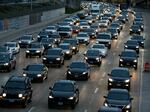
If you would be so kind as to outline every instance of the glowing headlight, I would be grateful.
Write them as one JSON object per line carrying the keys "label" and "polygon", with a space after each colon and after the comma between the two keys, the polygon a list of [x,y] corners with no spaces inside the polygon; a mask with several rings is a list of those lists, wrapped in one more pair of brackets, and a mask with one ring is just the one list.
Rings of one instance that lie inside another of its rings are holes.
{"label": "glowing headlight", "polygon": [[89,58],[85,57],[86,60]]}
{"label": "glowing headlight", "polygon": [[39,37],[41,36],[37,35],[38,38],[41,38]]}
{"label": "glowing headlight", "polygon": [[137,62],[137,60],[134,60],[134,62]]}
{"label": "glowing headlight", "polygon": [[138,31],[141,31],[139,28]]}
{"label": "glowing headlight", "polygon": [[130,31],[133,31],[131,28]]}
{"label": "glowing headlight", "polygon": [[113,79],[109,78],[108,80],[111,82],[113,82]]}
{"label": "glowing headlight", "polygon": [[46,60],[46,58],[43,58],[43,60]]}
{"label": "glowing headlight", "polygon": [[70,97],[67,99],[73,100],[74,97]]}
{"label": "glowing headlight", "polygon": [[26,53],[29,53],[31,51],[27,50]]}
{"label": "glowing headlight", "polygon": [[2,96],[5,97],[6,97],[6,93],[3,93]]}
{"label": "glowing headlight", "polygon": [[42,75],[41,74],[37,74],[37,77],[41,77]]}
{"label": "glowing headlight", "polygon": [[6,66],[10,64],[8,63],[3,64]]}
{"label": "glowing headlight", "polygon": [[38,51],[37,49],[36,53],[40,53],[39,49]]}
{"label": "glowing headlight", "polygon": [[77,48],[73,46],[72,49],[76,49]]}
{"label": "glowing headlight", "polygon": [[69,74],[72,74],[70,73],[72,72],[68,71]]}
{"label": "glowing headlight", "polygon": [[129,46],[125,45],[125,49],[126,48]]}
{"label": "glowing headlight", "polygon": [[66,51],[66,54],[69,54],[70,52],[71,51]]}
{"label": "glowing headlight", "polygon": [[128,109],[132,106],[130,104],[125,107]]}
{"label": "glowing headlight", "polygon": [[126,82],[127,83],[131,80],[128,79],[124,81]]}
{"label": "glowing headlight", "polygon": [[56,60],[60,60],[60,58],[56,58]]}
{"label": "glowing headlight", "polygon": [[23,76],[26,77],[28,75],[24,73]]}
{"label": "glowing headlight", "polygon": [[84,72],[81,74],[86,74],[88,72]]}
{"label": "glowing headlight", "polygon": [[143,44],[145,42],[142,41],[141,43]]}
{"label": "glowing headlight", "polygon": [[96,58],[96,60],[99,60],[101,58]]}
{"label": "glowing headlight", "polygon": [[58,39],[54,39],[55,43],[57,40]]}
{"label": "glowing headlight", "polygon": [[21,43],[21,41],[19,41],[17,42]]}
{"label": "glowing headlight", "polygon": [[106,103],[104,103],[104,106],[108,107],[108,104]]}
{"label": "glowing headlight", "polygon": [[136,46],[136,48],[139,48],[139,46]]}
{"label": "glowing headlight", "polygon": [[52,99],[54,97],[50,95],[49,98]]}
{"label": "glowing headlight", "polygon": [[124,59],[120,59],[121,63],[123,60]]}
{"label": "glowing headlight", "polygon": [[18,94],[18,97],[21,98],[24,96],[22,94]]}

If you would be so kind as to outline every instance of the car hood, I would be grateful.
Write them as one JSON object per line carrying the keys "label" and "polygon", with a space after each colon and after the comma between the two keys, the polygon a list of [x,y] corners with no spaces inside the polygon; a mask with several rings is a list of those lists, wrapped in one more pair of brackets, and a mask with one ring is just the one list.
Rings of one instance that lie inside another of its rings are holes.
{"label": "car hood", "polygon": [[51,93],[53,97],[63,97],[68,98],[74,95],[74,92],[69,92],[57,91],[52,91]]}
{"label": "car hood", "polygon": [[116,81],[124,81],[130,79],[129,77],[120,77],[122,76],[118,77],[113,77],[111,76],[109,77]]}
{"label": "car hood", "polygon": [[86,69],[76,68],[72,68],[67,71],[69,71],[73,73],[77,73],[82,74],[82,73],[88,71]]}
{"label": "car hood", "polygon": [[49,58],[47,59],[52,59],[59,58],[61,56],[55,55],[46,55],[43,57]]}
{"label": "car hood", "polygon": [[134,57],[121,57],[121,59],[126,60],[133,61],[131,60],[136,60],[136,58]]}
{"label": "car hood", "polygon": [[27,50],[31,51],[42,50],[39,48],[30,48]]}
{"label": "car hood", "polygon": [[4,88],[3,93],[10,94],[24,94],[26,92],[23,90],[13,88],[11,89],[5,89]]}
{"label": "car hood", "polygon": [[24,73],[28,75],[29,74],[34,75],[41,74],[43,72],[41,71],[24,71]]}

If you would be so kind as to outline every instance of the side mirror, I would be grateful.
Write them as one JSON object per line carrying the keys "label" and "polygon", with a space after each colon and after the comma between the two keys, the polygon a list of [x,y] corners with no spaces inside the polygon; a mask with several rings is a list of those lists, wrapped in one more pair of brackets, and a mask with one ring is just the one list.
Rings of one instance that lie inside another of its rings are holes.
{"label": "side mirror", "polygon": [[110,76],[110,73],[108,73],[108,76]]}
{"label": "side mirror", "polygon": [[120,54],[117,56],[121,56],[121,54]]}
{"label": "side mirror", "polygon": [[26,70],[26,68],[23,68],[23,70]]}
{"label": "side mirror", "polygon": [[50,90],[52,90],[52,87],[49,87]]}
{"label": "side mirror", "polygon": [[105,98],[107,98],[107,96],[102,96]]}
{"label": "side mirror", "polygon": [[67,66],[65,67],[69,68],[69,66]]}
{"label": "side mirror", "polygon": [[136,56],[139,57],[139,55]]}
{"label": "side mirror", "polygon": [[133,100],[133,98],[130,98],[130,100]]}

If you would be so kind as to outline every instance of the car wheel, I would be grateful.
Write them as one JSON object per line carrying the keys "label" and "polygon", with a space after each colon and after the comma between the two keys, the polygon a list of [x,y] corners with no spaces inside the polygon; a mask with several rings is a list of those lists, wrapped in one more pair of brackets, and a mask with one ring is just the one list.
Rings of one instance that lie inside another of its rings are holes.
{"label": "car wheel", "polygon": [[27,104],[27,101],[25,101],[22,105],[23,108],[26,108]]}
{"label": "car wheel", "polygon": [[39,58],[41,58],[41,54],[40,53]]}
{"label": "car wheel", "polygon": [[48,100],[48,108],[50,109],[52,106],[50,102]]}
{"label": "car wheel", "polygon": [[64,65],[64,61],[63,59],[62,65]]}
{"label": "car wheel", "polygon": [[11,71],[11,67],[8,67],[7,71],[10,72]]}
{"label": "car wheel", "polygon": [[16,67],[16,65],[14,65],[13,69],[17,68]]}
{"label": "car wheel", "polygon": [[137,70],[137,66],[135,66],[134,69]]}
{"label": "car wheel", "polygon": [[28,55],[26,55],[26,58],[28,58]]}
{"label": "car wheel", "polygon": [[75,109],[75,104],[72,104],[71,107],[73,109]]}

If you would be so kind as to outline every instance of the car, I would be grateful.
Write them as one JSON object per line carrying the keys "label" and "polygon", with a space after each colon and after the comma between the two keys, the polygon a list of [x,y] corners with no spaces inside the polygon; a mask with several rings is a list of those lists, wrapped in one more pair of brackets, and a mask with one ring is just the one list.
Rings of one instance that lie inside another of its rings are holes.
{"label": "car", "polygon": [[94,31],[96,32],[97,35],[99,33],[100,29],[99,25],[95,23],[96,24],[93,24],[89,27],[95,30]]}
{"label": "car", "polygon": [[102,56],[100,51],[96,49],[88,49],[84,55],[84,57],[87,63],[92,65],[96,65],[100,66],[102,61]]}
{"label": "car", "polygon": [[72,52],[76,54],[79,50],[79,43],[77,39],[75,38],[69,38],[71,39],[66,39],[62,42],[65,43],[70,43],[70,44],[72,48]]}
{"label": "car", "polygon": [[87,29],[83,29],[82,32],[86,32],[90,37],[91,39],[95,39],[96,37],[96,33],[94,29],[90,28],[85,28]]}
{"label": "car", "polygon": [[61,37],[62,38],[71,38],[73,33],[72,27],[68,25],[69,26],[59,26],[57,30],[57,31]]}
{"label": "car", "polygon": [[66,79],[71,80],[88,80],[90,76],[90,70],[91,72],[90,67],[86,62],[82,61],[73,61],[73,63],[72,61],[68,67],[67,65],[68,70],[67,68],[66,75]]}
{"label": "car", "polygon": [[43,64],[44,64],[48,67],[54,65],[58,65],[60,68],[63,64],[64,66],[64,54],[62,49],[60,48],[52,48],[48,49],[46,53],[44,55],[43,60]]}
{"label": "car", "polygon": [[122,28],[119,23],[113,23],[108,27],[115,28],[119,31],[117,32],[120,33],[122,29]]}
{"label": "car", "polygon": [[116,67],[111,70],[111,73],[108,74],[109,78],[108,79],[108,87],[107,85],[108,89],[108,90],[112,88],[121,88],[125,89],[130,90],[130,86],[131,80],[132,75],[130,75],[129,69],[124,67]]}
{"label": "car", "polygon": [[42,32],[41,30],[37,36],[37,41],[40,42],[42,38],[49,38],[49,37],[51,33],[46,31],[43,29]]}
{"label": "car", "polygon": [[57,32],[57,27],[54,25],[50,25],[48,26],[44,29],[46,32],[53,33]]}
{"label": "car", "polygon": [[85,19],[85,17],[86,17],[84,13],[77,13],[77,17],[79,17],[81,19]]}
{"label": "car", "polygon": [[60,47],[63,51],[64,56],[65,60],[67,58],[68,59],[72,58],[73,53],[71,44],[69,43],[60,43],[58,46],[59,49]]}
{"label": "car", "polygon": [[75,34],[80,32],[80,27],[78,26],[73,25],[72,28],[73,29],[73,33],[75,33]]}
{"label": "car", "polygon": [[70,24],[68,25],[75,25],[75,20],[74,22],[73,18],[68,18],[70,17],[66,18],[62,21],[68,23]]}
{"label": "car", "polygon": [[102,33],[98,33],[96,40],[96,43],[100,44],[104,44],[107,48],[108,47],[109,50],[111,48],[112,38],[111,34],[109,33],[104,32]]}
{"label": "car", "polygon": [[26,58],[34,56],[38,56],[40,59],[41,57],[44,53],[44,46],[42,44],[38,43],[31,43],[29,47],[26,51]]}
{"label": "car", "polygon": [[90,47],[93,49],[99,50],[100,54],[101,52],[102,57],[106,57],[107,56],[108,48],[103,44],[94,44]]}
{"label": "car", "polygon": [[135,50],[138,54],[139,52],[139,44],[137,40],[128,40],[126,41],[128,42],[124,43],[124,49],[130,49]]}
{"label": "car", "polygon": [[120,55],[119,53],[120,58],[119,61],[119,67],[127,66],[134,67],[134,69],[137,69],[138,65],[138,57],[139,57],[135,50],[129,50],[125,49],[127,50],[122,51]]}
{"label": "car", "polygon": [[122,109],[115,107],[109,107],[103,106],[97,111],[100,112],[122,112]]}
{"label": "car", "polygon": [[16,58],[13,54],[9,53],[0,53],[0,71],[5,71],[10,72],[11,70],[16,68]]}
{"label": "car", "polygon": [[57,105],[60,106],[65,106],[63,105],[71,106],[72,109],[75,109],[75,106],[78,104],[79,100],[79,91],[78,86],[75,81],[67,80],[59,80],[55,82],[52,87],[49,88],[50,90],[48,98],[48,108],[52,108],[52,107]]}
{"label": "car", "polygon": [[27,104],[31,102],[32,98],[32,91],[33,93],[31,82],[29,78],[27,77],[20,76],[14,75],[9,78],[4,86],[0,86],[2,87],[2,93],[0,95],[0,103],[2,106],[6,106],[10,104],[14,104],[21,105],[24,109],[27,105]]}
{"label": "car", "polygon": [[83,29],[90,28],[90,24],[89,26],[88,22],[80,22],[80,25],[79,25],[81,32]]}
{"label": "car", "polygon": [[22,35],[24,36],[20,37],[18,42],[20,47],[23,48],[27,48],[31,43],[36,41],[36,39],[32,36],[34,35]]}
{"label": "car", "polygon": [[117,20],[121,21],[124,25],[125,24],[127,19],[126,20],[126,16],[120,15],[117,17]]}
{"label": "car", "polygon": [[25,77],[29,77],[31,81],[34,81],[32,82],[37,81],[43,82],[45,79],[49,78],[48,77],[48,68],[43,64],[33,63],[35,64],[31,64],[27,65],[24,69],[23,67],[23,74],[21,74]]}
{"label": "car", "polygon": [[133,99],[130,94],[128,90],[126,89],[119,89],[113,88],[109,90],[107,96],[104,96],[105,100],[104,102],[104,106],[109,107],[116,107],[121,109],[122,111],[123,112],[131,112],[132,110],[132,101]]}
{"label": "car", "polygon": [[140,36],[141,32],[141,29],[139,25],[132,25],[130,28],[130,35],[135,34],[139,34]]}
{"label": "car", "polygon": [[117,28],[109,27],[106,32],[111,34],[112,39],[118,39],[118,34],[119,36]]}
{"label": "car", "polygon": [[2,45],[0,45],[0,53],[9,53],[13,54],[11,50],[8,46]]}
{"label": "car", "polygon": [[90,42],[90,35],[89,37],[88,33],[84,32],[79,32],[76,37],[77,41],[78,39],[79,44],[84,44],[88,45]]}
{"label": "car", "polygon": [[58,44],[62,41],[60,40],[62,39],[58,32],[56,32],[51,34],[50,34],[49,38],[53,39],[55,44],[59,45]]}
{"label": "car", "polygon": [[16,54],[20,52],[20,47],[18,43],[19,42],[7,42],[3,45],[9,47],[10,51],[14,54]]}
{"label": "car", "polygon": [[140,26],[142,32],[143,30],[144,32],[144,25],[143,21],[134,21],[133,24],[136,25]]}
{"label": "car", "polygon": [[107,28],[109,25],[109,20],[101,20],[97,23],[99,23],[99,27],[102,28]]}
{"label": "car", "polygon": [[144,42],[145,38],[141,35],[134,35],[129,38],[132,40],[134,40],[138,41],[140,47],[141,46],[143,49],[144,47]]}

